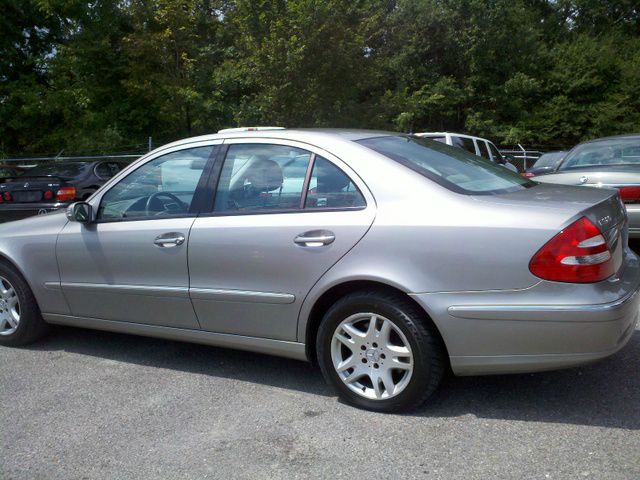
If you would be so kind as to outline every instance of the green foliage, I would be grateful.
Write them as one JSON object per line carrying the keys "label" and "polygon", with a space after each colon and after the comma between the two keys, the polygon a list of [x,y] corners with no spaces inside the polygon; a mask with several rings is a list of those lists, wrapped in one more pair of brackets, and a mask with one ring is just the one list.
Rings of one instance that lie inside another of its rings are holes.
{"label": "green foliage", "polygon": [[567,146],[587,138],[640,130],[640,11],[632,0],[251,0],[96,0],[0,0],[0,150],[1,154],[80,153],[141,150],[150,135],[157,143],[237,125],[270,124],[300,127],[348,127],[394,129],[402,131],[457,130],[487,136],[500,143],[530,143]]}

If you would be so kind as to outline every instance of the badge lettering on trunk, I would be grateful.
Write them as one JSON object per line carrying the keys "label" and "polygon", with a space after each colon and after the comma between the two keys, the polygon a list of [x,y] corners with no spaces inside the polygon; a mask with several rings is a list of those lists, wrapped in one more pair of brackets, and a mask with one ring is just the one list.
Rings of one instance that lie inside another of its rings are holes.
{"label": "badge lettering on trunk", "polygon": [[599,226],[603,227],[607,225],[611,222],[611,217],[607,215],[599,220],[598,221]]}

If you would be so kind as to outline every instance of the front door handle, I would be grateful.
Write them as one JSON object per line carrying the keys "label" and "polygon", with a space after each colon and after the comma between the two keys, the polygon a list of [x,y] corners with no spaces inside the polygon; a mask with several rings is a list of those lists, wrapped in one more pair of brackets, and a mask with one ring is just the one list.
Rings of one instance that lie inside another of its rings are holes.
{"label": "front door handle", "polygon": [[157,246],[163,248],[168,248],[175,247],[181,245],[185,242],[185,236],[178,232],[170,232],[158,236],[155,238],[154,243]]}
{"label": "front door handle", "polygon": [[308,247],[318,247],[328,245],[334,242],[335,236],[333,232],[326,230],[315,230],[302,233],[295,237],[294,242],[298,245]]}

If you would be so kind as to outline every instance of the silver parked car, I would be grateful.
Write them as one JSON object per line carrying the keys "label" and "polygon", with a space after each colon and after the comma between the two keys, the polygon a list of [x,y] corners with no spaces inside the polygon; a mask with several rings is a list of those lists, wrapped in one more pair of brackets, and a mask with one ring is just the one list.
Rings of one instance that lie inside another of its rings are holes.
{"label": "silver parked car", "polygon": [[629,220],[629,233],[632,238],[640,238],[640,135],[627,135],[597,139],[582,143],[574,147],[566,156],[554,173],[535,177],[535,181],[547,183],[598,187],[615,188],[619,190],[622,200],[625,204]]}
{"label": "silver parked car", "polygon": [[273,354],[318,362],[327,381],[351,404],[379,411],[394,411],[419,405],[435,390],[448,367],[457,375],[529,372],[573,366],[605,357],[623,348],[634,332],[639,306],[640,264],[628,247],[625,211],[616,190],[540,185],[469,153],[429,140],[391,133],[331,130],[261,130],[204,136],[173,143],[151,152],[114,177],[87,201],[73,204],[65,215],[57,213],[0,225],[0,344],[23,345],[39,337],[49,324],[62,324],[188,341]]}

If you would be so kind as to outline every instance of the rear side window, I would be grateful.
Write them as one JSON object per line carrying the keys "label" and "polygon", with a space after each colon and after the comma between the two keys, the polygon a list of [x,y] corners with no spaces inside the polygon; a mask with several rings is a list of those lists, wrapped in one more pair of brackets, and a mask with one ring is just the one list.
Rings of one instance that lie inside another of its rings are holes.
{"label": "rear side window", "polygon": [[229,149],[224,162],[216,192],[214,211],[229,213],[278,212],[300,210],[328,209],[361,208],[366,206],[365,198],[347,175],[328,160],[320,156],[314,156],[308,151],[291,146],[271,144],[233,144]]}
{"label": "rear side window", "polygon": [[340,208],[361,207],[365,207],[365,201],[361,193],[347,175],[334,165],[322,157],[317,156],[315,160],[305,204],[305,208],[309,209],[318,208]]}
{"label": "rear side window", "polygon": [[479,140],[477,142],[480,153],[480,155],[484,158],[488,160],[492,160],[491,159],[488,148],[487,147],[487,143],[483,141]]}
{"label": "rear side window", "polygon": [[499,165],[458,149],[428,140],[414,137],[398,136],[385,136],[358,140],[359,143],[403,165],[453,191],[465,194],[484,195],[506,193],[521,190],[535,185],[535,183]]}
{"label": "rear side window", "polygon": [[112,178],[114,176],[122,170],[122,164],[118,162],[102,162],[97,165],[95,172],[100,178],[104,180]]}
{"label": "rear side window", "polygon": [[473,139],[469,138],[462,137],[452,136],[452,146],[463,149],[472,154],[476,154],[476,152]]}
{"label": "rear side window", "polygon": [[230,147],[226,156],[217,189],[214,211],[219,212],[241,212],[300,209],[305,177],[311,155],[310,152],[295,147],[269,144],[237,144]]}

